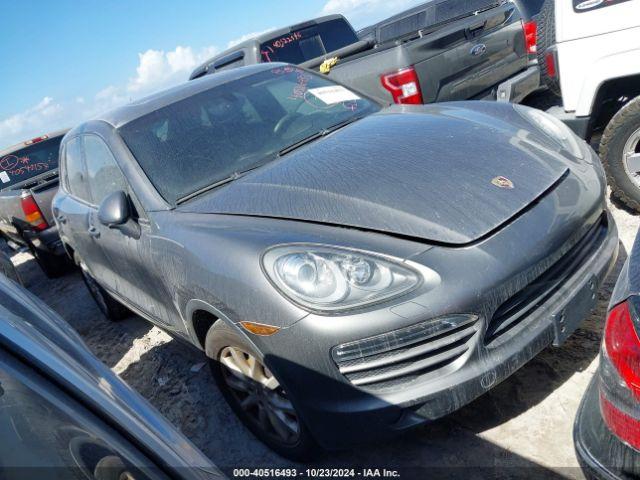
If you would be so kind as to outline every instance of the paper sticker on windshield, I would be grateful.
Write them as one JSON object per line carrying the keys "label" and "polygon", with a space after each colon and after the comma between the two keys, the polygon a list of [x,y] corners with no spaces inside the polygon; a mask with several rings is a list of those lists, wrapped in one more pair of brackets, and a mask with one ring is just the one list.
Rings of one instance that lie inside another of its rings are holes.
{"label": "paper sticker on windshield", "polygon": [[309,89],[308,92],[312,94],[324,103],[328,105],[331,105],[347,101],[359,100],[361,98],[353,92],[340,85],[334,85],[336,86],[331,86]]}
{"label": "paper sticker on windshield", "polygon": [[10,179],[7,173],[8,172],[2,171],[0,173],[0,181],[2,181],[2,183],[6,183],[10,182]]}

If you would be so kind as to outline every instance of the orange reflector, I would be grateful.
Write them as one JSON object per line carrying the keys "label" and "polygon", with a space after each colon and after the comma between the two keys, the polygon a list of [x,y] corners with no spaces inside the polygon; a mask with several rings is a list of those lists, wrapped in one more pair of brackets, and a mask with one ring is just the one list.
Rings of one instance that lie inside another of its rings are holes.
{"label": "orange reflector", "polygon": [[32,224],[36,224],[41,222],[42,218],[40,212],[32,212],[34,213],[26,214],[25,217],[26,221]]}
{"label": "orange reflector", "polygon": [[274,334],[280,330],[280,328],[274,326],[263,324],[243,321],[245,322],[240,322],[240,323],[244,329],[256,335],[265,336],[269,336]]}

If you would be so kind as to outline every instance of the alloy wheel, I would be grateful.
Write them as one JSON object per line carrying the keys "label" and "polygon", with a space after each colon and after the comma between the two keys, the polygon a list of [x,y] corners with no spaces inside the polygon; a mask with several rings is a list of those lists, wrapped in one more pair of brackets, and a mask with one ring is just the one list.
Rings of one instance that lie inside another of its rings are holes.
{"label": "alloy wheel", "polygon": [[640,128],[634,131],[625,144],[623,152],[623,163],[626,174],[635,185],[640,188]]}
{"label": "alloy wheel", "polygon": [[300,425],[298,417],[292,404],[277,380],[267,367],[262,364],[256,357],[236,347],[227,346],[221,351],[219,360],[222,367],[224,381],[231,391],[240,408],[245,412],[250,421],[275,440],[288,445],[296,444],[300,436]]}

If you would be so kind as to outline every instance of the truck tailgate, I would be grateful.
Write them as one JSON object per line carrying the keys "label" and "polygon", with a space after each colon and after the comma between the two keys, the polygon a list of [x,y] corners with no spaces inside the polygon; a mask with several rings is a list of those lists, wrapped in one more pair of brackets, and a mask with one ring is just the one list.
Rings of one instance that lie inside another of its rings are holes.
{"label": "truck tailgate", "polygon": [[[409,58],[417,61],[412,63],[420,80],[422,93],[425,103],[447,100],[462,100],[490,94],[495,86],[527,67],[528,60],[520,18],[513,4],[507,4],[477,15],[472,25],[452,31],[448,29],[435,33],[423,43],[418,41],[407,45]],[[423,50],[444,46],[446,50],[425,59]]]}
{"label": "truck tailgate", "polygon": [[[520,14],[513,3],[506,3],[481,12],[415,32],[413,36],[407,36],[368,52],[345,59],[337,64],[330,72],[331,77],[381,100],[391,102],[392,96],[381,84],[380,75],[411,66],[415,68],[419,80],[424,103],[477,98],[490,95],[500,83],[527,68],[528,60]],[[447,5],[443,2],[432,6]]]}

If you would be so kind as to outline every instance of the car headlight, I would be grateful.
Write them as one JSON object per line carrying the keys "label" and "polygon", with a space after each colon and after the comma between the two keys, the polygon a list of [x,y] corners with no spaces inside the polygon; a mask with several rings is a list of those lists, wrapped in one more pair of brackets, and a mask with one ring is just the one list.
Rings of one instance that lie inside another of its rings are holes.
{"label": "car headlight", "polygon": [[389,299],[406,293],[420,285],[423,277],[417,270],[405,264],[401,260],[343,248],[314,245],[285,245],[272,248],[264,253],[262,260],[265,272],[279,290],[295,302],[314,310],[323,311],[334,311],[348,309]]}
{"label": "car headlight", "polygon": [[559,145],[570,153],[575,157],[580,159],[584,159],[584,152],[579,143],[579,141],[573,132],[568,126],[558,119],[546,113],[536,109],[519,105],[514,105],[514,108],[526,119],[535,125],[541,130],[560,144]]}

